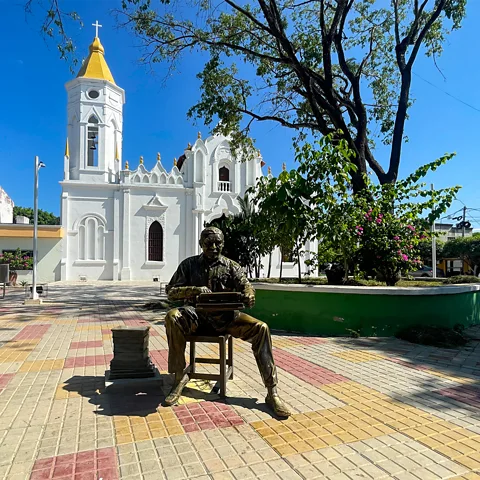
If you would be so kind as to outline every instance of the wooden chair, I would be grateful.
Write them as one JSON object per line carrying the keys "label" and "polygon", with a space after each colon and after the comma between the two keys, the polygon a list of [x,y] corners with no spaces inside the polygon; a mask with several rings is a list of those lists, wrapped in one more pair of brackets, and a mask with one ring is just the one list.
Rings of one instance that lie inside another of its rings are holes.
{"label": "wooden chair", "polygon": [[[214,380],[218,382],[220,387],[220,397],[226,397],[226,391],[227,381],[233,378],[233,337],[229,334],[215,336],[201,336],[191,335],[185,338],[190,344],[190,364],[185,373],[189,374],[190,379]],[[219,345],[219,359],[211,358],[206,358],[196,357],[195,348],[197,343],[215,343]],[[220,374],[196,373],[196,363],[211,364],[216,364],[220,366]],[[227,355],[227,343],[228,345],[228,358]]]}

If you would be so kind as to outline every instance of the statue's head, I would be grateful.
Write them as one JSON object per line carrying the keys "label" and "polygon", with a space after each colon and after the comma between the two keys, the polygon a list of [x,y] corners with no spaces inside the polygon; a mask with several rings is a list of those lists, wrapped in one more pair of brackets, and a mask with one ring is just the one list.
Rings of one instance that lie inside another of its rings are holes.
{"label": "statue's head", "polygon": [[200,239],[200,245],[206,258],[211,261],[216,260],[220,257],[224,244],[224,237],[222,232],[219,228],[213,227],[207,227],[201,232]]}

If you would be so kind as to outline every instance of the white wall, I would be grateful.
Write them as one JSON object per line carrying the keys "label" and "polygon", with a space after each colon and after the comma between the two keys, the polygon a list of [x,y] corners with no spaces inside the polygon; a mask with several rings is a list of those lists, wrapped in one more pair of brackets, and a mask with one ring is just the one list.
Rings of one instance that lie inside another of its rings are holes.
{"label": "white wall", "polygon": [[[60,280],[60,263],[62,255],[62,239],[56,238],[38,238],[38,262],[37,271],[39,283],[51,282]],[[28,238],[1,237],[0,240],[0,251],[7,250],[15,250],[19,248],[24,251],[28,251],[33,249],[33,238]]]}
{"label": "white wall", "polygon": [[14,203],[5,191],[0,186],[0,223],[13,223],[13,211]]}

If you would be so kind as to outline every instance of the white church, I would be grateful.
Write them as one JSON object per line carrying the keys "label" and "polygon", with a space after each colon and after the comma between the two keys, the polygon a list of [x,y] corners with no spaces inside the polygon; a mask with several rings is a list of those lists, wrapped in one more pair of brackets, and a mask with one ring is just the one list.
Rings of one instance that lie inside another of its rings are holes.
{"label": "white church", "polygon": [[[118,281],[147,280],[168,281],[183,258],[201,253],[198,241],[203,225],[224,214],[235,214],[240,212],[238,201],[263,173],[261,155],[246,161],[232,155],[227,138],[217,135],[202,139],[200,133],[194,144],[190,145],[168,171],[162,164],[159,152],[154,169],[146,170],[141,156],[137,167],[122,161],[123,109],[125,102],[125,91],[117,85],[105,59],[104,49],[97,34],[89,48],[90,52],[76,78],[66,84],[67,98],[67,141],[64,160],[64,177],[61,183],[61,234],[54,255],[50,252],[48,264],[42,261],[42,252],[39,250],[39,275],[43,281],[113,280]],[[281,258],[278,250],[274,252],[271,275],[278,276]],[[283,276],[295,276],[298,268],[290,262],[283,263]]]}

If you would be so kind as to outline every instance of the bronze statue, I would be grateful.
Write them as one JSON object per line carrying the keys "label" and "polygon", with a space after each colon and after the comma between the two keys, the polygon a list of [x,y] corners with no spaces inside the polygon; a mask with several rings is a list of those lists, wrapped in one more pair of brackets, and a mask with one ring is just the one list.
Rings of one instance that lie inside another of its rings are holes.
{"label": "bronze statue", "polygon": [[266,398],[267,405],[280,417],[287,417],[292,414],[277,393],[277,374],[272,352],[272,343],[269,328],[265,323],[237,310],[224,312],[208,312],[195,309],[197,296],[203,293],[218,292],[241,292],[244,304],[251,308],[255,302],[255,290],[248,281],[241,267],[235,262],[221,255],[224,239],[222,231],[214,226],[203,229],[200,238],[200,243],[203,253],[186,259],[180,264],[166,289],[169,300],[184,300],[185,306],[169,310],[165,320],[169,348],[168,365],[169,373],[175,374],[175,381],[172,389],[165,401],[167,405],[176,405],[185,386],[189,380],[188,374],[183,375],[186,365],[184,353],[186,345],[185,336],[193,334],[207,335],[217,333],[221,334],[228,333],[252,344],[252,349],[263,381],[268,391]]}

